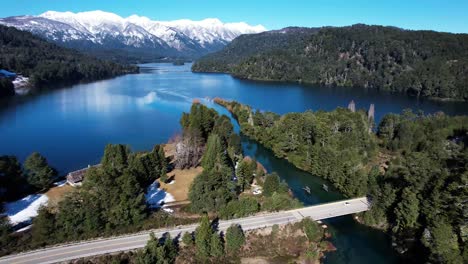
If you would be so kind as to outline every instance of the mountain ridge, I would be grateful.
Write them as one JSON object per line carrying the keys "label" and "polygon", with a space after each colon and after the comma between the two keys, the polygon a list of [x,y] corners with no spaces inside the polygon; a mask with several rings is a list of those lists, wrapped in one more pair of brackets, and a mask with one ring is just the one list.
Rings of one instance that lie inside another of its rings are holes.
{"label": "mountain ridge", "polygon": [[59,45],[87,52],[93,51],[99,55],[105,52],[114,51],[124,55],[128,52],[128,58],[132,54],[139,54],[140,62],[150,61],[156,57],[167,57],[193,59],[214,51],[219,50],[235,38],[243,34],[258,33],[267,30],[261,25],[251,26],[244,22],[230,23],[224,23],[215,17],[197,21],[185,19],[170,21],[162,21],[152,20],[147,17],[134,15],[124,18],[115,14],[99,10],[91,11],[74,13],[68,12],[47,11],[37,16],[17,16],[0,18],[0,24],[27,31],[44,38]]}

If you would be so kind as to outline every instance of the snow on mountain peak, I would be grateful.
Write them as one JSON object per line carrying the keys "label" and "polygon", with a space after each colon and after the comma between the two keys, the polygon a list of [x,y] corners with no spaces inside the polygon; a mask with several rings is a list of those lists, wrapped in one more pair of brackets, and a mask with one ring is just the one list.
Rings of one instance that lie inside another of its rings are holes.
{"label": "snow on mountain peak", "polygon": [[224,23],[217,18],[208,18],[197,21],[186,19],[167,21],[157,21],[144,16],[134,15],[124,18],[116,14],[99,10],[74,13],[68,12],[47,11],[37,16],[25,16],[0,19],[0,23],[11,25],[46,37],[56,42],[66,43],[70,41],[81,40],[89,41],[98,45],[107,45],[115,47],[121,45],[140,48],[157,47],[171,48],[181,52],[188,52],[192,54],[205,53],[219,49],[238,36],[242,34],[259,33],[267,30],[261,25],[252,26],[244,22],[230,23]]}

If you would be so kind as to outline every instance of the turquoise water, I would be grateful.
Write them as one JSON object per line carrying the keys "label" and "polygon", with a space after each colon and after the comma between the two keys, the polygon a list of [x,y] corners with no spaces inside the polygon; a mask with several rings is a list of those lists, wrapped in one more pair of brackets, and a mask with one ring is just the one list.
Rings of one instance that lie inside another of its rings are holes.
{"label": "turquoise water", "polygon": [[[17,156],[22,160],[33,151],[38,151],[47,157],[50,163],[63,174],[69,171],[99,162],[105,145],[109,143],[129,144],[133,150],[150,150],[154,144],[163,143],[180,131],[179,119],[183,111],[189,111],[193,98],[218,97],[234,99],[260,109],[283,113],[294,111],[315,110],[331,110],[339,106],[345,107],[353,99],[356,103],[357,108],[367,108],[371,102],[375,104],[377,121],[385,114],[391,112],[398,113],[405,108],[421,109],[428,113],[443,111],[449,114],[468,114],[468,108],[466,103],[455,102],[445,103],[426,100],[356,88],[325,88],[292,84],[252,82],[239,80],[225,74],[195,74],[190,72],[190,65],[176,66],[169,64],[146,64],[142,69],[142,73],[137,75],[127,75],[112,79],[86,84],[82,84],[29,97],[0,102],[0,155],[8,154]],[[338,251],[327,255],[326,263],[397,263],[396,255],[391,248],[389,239],[381,233],[357,224],[349,216],[326,221],[333,235],[333,243],[337,246]],[[296,169],[286,161],[277,159],[267,150],[244,137],[243,142],[244,151],[264,164],[269,171],[277,171],[280,175],[292,188],[296,196],[307,205],[325,202],[342,198],[340,194],[333,190],[326,192],[322,189],[323,180]],[[306,185],[310,186],[313,195],[306,195],[301,188]],[[217,106],[218,111],[226,111]]]}

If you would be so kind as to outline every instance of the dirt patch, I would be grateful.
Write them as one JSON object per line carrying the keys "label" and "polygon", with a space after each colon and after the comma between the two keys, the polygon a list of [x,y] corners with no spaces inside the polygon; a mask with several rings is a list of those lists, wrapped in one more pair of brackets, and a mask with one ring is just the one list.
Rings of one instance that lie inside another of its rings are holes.
{"label": "dirt patch", "polygon": [[160,183],[160,188],[164,189],[165,191],[169,193],[174,197],[175,201],[183,201],[188,200],[188,194],[190,186],[196,176],[200,174],[204,170],[200,165],[199,167],[181,170],[182,169],[175,169],[167,174],[169,179],[172,179],[173,182],[169,183]]}
{"label": "dirt patch", "polygon": [[63,198],[65,194],[70,192],[73,191],[74,188],[71,186],[67,184],[64,184],[66,185],[54,187],[50,189],[45,193],[49,199],[49,203],[48,201],[49,206],[55,207]]}
{"label": "dirt patch", "polygon": [[163,146],[163,147],[165,154],[165,155],[168,159],[169,157],[171,164],[174,160],[176,149],[175,143],[168,143]]}
{"label": "dirt patch", "polygon": [[270,263],[267,259],[263,258],[242,258],[241,260],[241,264],[268,264]]}

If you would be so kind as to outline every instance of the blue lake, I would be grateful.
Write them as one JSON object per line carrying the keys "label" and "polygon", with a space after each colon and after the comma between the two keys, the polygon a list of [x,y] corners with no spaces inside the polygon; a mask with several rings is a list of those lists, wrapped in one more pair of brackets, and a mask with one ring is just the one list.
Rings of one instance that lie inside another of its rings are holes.
{"label": "blue lake", "polygon": [[[105,145],[109,143],[129,144],[133,150],[150,150],[154,144],[163,143],[180,131],[179,119],[183,111],[189,111],[193,98],[218,97],[236,100],[262,110],[267,110],[282,113],[308,110],[332,110],[339,106],[344,107],[353,99],[356,103],[356,107],[367,109],[371,103],[375,104],[377,123],[387,112],[400,113],[404,108],[420,109],[427,113],[442,111],[448,114],[468,114],[468,104],[461,102],[444,102],[425,100],[359,88],[329,88],[292,84],[255,82],[239,80],[225,74],[209,74],[191,73],[190,65],[176,66],[169,64],[147,64],[143,66],[141,74],[121,76],[113,79],[78,85],[37,95],[0,101],[0,155],[16,155],[22,162],[32,151],[37,151],[47,157],[50,163],[63,174],[69,171],[99,162]],[[339,250],[327,255],[325,263],[394,263],[398,260],[390,245],[390,241],[384,234],[355,223],[349,216],[326,221],[333,235],[333,242]],[[306,204],[314,204],[343,198],[333,190],[326,192],[321,189],[323,180],[296,169],[284,160],[277,159],[267,150],[247,138],[243,138],[243,147],[245,152],[262,162],[269,171],[276,171],[289,183],[297,197]],[[313,195],[306,195],[301,189],[305,184],[311,187]]]}

